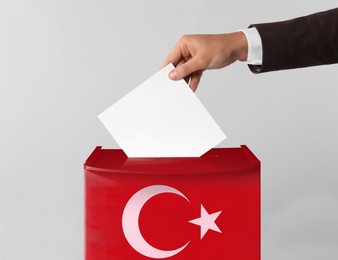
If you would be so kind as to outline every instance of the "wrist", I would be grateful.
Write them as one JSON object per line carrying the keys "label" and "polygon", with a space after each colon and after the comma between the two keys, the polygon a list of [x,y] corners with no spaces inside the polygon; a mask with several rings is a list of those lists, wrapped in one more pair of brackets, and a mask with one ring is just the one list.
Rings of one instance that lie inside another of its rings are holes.
{"label": "wrist", "polygon": [[233,33],[232,32],[233,42],[233,54],[236,60],[242,61],[246,61],[248,57],[248,42],[245,34],[241,31]]}

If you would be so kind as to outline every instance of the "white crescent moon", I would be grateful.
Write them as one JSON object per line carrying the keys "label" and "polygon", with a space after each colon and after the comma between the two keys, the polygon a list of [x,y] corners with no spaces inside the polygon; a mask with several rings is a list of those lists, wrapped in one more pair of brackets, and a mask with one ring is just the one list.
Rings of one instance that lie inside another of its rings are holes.
{"label": "white crescent moon", "polygon": [[138,222],[141,209],[148,200],[156,195],[164,193],[171,193],[176,194],[184,198],[189,201],[181,192],[169,186],[161,185],[152,185],[144,188],[135,193],[130,199],[127,203],[124,209],[122,219],[122,223],[123,231],[127,240],[132,247],[141,254],[148,257],[155,258],[165,258],[170,257],[179,253],[188,245],[190,241],[183,246],[177,249],[173,250],[161,250],[154,247],[147,243],[143,237],[140,231]]}

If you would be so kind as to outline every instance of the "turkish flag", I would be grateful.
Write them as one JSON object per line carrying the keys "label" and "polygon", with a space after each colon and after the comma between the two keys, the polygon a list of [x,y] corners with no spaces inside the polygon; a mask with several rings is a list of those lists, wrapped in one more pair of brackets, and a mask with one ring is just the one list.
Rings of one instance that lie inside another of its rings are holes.
{"label": "turkish flag", "polygon": [[201,259],[256,260],[260,259],[260,162],[245,145],[238,148],[215,148],[198,158],[127,158],[122,150],[96,148],[85,163],[85,247],[86,260],[170,259]]}

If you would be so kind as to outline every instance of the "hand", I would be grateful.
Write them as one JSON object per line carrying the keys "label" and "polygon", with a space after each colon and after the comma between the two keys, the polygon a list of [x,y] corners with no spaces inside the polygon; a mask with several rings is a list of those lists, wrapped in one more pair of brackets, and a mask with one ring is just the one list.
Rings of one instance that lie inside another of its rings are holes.
{"label": "hand", "polygon": [[209,69],[217,69],[225,67],[233,63],[238,60],[246,60],[247,58],[248,46],[246,38],[243,32],[234,32],[236,33],[208,35],[186,35],[181,38],[166,59],[162,66],[163,67],[171,63],[172,63],[177,67],[169,73],[169,78],[173,80],[178,80],[184,78],[189,84],[192,90],[195,91],[200,81],[203,71]]}

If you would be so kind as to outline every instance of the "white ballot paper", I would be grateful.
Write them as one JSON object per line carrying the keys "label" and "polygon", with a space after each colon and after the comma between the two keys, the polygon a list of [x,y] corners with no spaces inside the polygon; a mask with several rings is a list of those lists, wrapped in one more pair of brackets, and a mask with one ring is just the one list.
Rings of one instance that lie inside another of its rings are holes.
{"label": "white ballot paper", "polygon": [[168,74],[175,67],[171,64],[169,64],[133,90],[110,107],[98,116],[104,125],[128,157],[199,157],[225,139],[225,135],[194,93],[184,80],[173,81],[168,78]]}

